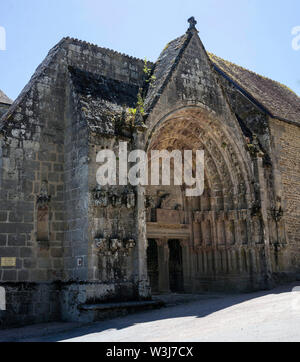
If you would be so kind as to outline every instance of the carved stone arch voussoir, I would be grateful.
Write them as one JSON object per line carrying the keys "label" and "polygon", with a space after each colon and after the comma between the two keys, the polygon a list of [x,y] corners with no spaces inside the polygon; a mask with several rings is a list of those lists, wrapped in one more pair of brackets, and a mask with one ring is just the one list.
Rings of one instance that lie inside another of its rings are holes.
{"label": "carved stone arch voussoir", "polygon": [[219,122],[215,114],[203,108],[197,107],[186,107],[172,112],[156,123],[154,127],[149,132],[145,143],[147,149],[151,148],[159,145],[159,137],[164,131],[166,135],[165,142],[169,142],[170,147],[190,147],[194,144],[201,144],[196,139],[201,139],[202,143],[205,147],[207,152],[209,151],[218,171],[217,173],[222,181],[222,193],[238,195],[242,193],[246,196],[246,201],[249,208],[253,200],[253,189],[251,180],[253,179],[251,166],[247,165],[247,160],[243,155],[243,151],[241,147],[242,140],[239,140],[239,148],[237,145],[238,141],[235,140],[235,136],[230,135],[226,127]]}

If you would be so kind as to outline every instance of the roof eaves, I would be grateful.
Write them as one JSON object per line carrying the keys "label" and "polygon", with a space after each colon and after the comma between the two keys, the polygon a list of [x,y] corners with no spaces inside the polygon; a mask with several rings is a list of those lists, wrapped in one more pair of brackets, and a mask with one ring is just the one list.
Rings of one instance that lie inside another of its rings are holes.
{"label": "roof eaves", "polygon": [[[78,45],[84,47],[88,47],[93,50],[100,51],[105,51],[112,54],[112,55],[116,55],[124,57],[130,59],[128,60],[137,61],[142,63],[146,62],[143,59],[131,56],[127,54],[119,52],[109,48],[103,47],[101,47],[95,44],[82,40],[76,38],[68,37],[63,37],[65,38],[61,39],[67,43],[70,43]],[[155,64],[149,61],[148,62],[149,65],[152,66]]]}
{"label": "roof eaves", "polygon": [[274,114],[270,111],[258,101],[248,92],[242,87],[223,71],[212,61],[215,70],[232,84],[246,97],[256,106],[262,111],[272,118],[277,119],[284,122],[295,125],[300,126],[300,122],[299,122],[279,116],[275,114]]}
{"label": "roof eaves", "polygon": [[256,106],[262,111],[273,118],[275,118],[273,114],[263,105],[258,101],[248,92],[241,86],[236,82],[222,70],[213,62],[213,61],[212,59],[213,65],[215,70],[227,80],[232,84],[245,96]]}

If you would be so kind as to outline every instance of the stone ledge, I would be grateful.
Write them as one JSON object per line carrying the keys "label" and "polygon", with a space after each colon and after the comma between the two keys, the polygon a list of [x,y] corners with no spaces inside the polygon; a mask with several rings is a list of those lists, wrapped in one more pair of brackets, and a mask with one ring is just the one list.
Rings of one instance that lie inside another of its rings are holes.
{"label": "stone ledge", "polygon": [[144,301],[126,302],[114,303],[92,304],[82,304],[78,306],[79,309],[85,311],[102,311],[118,309],[124,309],[135,308],[139,309],[154,308],[160,308],[166,305],[165,304],[164,302],[160,300],[155,300],[157,301]]}

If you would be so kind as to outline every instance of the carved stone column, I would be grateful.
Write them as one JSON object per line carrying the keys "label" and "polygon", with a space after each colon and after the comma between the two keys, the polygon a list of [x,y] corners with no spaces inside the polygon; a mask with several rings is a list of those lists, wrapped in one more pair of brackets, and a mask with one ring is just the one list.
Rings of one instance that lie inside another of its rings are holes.
{"label": "carved stone column", "polygon": [[183,281],[183,285],[184,291],[188,292],[192,292],[193,291],[194,277],[194,264],[191,252],[192,250],[191,245],[191,241],[186,239],[184,240],[180,240],[180,244],[182,249],[182,263]]}
{"label": "carved stone column", "polygon": [[264,229],[264,233],[265,255],[265,263],[266,273],[269,283],[271,279],[272,267],[270,251],[270,232],[268,222],[267,207],[268,209],[267,188],[266,181],[264,175],[263,162],[262,158],[258,157],[256,161],[257,171],[257,176],[259,181],[260,189],[261,210]]}
{"label": "carved stone column", "polygon": [[[135,280],[138,286],[139,298],[144,299],[151,297],[151,290],[150,288],[147,270],[147,243],[146,220],[146,213],[145,204],[146,194],[144,186],[138,185],[136,188],[136,207],[135,211],[136,227],[136,234],[137,244],[135,249],[134,258],[134,274]],[[138,149],[142,149],[144,142],[143,135],[141,131],[137,131],[134,136],[134,146]]]}
{"label": "carved stone column", "polygon": [[200,223],[196,222],[193,223],[193,227],[194,245],[195,249],[197,249],[197,247],[200,247],[202,243],[202,236],[201,227]]}
{"label": "carved stone column", "polygon": [[168,240],[166,239],[157,239],[156,242],[157,242],[158,250],[158,261],[159,279],[158,286],[159,292],[164,293],[168,293],[170,292],[169,271],[169,251]]}

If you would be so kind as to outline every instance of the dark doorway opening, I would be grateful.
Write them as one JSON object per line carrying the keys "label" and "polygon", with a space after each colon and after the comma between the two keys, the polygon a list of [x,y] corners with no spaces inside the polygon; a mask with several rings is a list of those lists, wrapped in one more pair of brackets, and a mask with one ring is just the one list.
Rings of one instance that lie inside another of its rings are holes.
{"label": "dark doorway opening", "polygon": [[148,239],[147,258],[147,262],[149,281],[150,279],[150,285],[152,293],[157,293],[159,288],[159,280],[158,259],[158,249],[156,241],[152,239]]}
{"label": "dark doorway opening", "polygon": [[182,292],[184,291],[183,282],[183,271],[182,252],[182,248],[179,240],[171,240],[168,242],[169,246],[169,272],[170,288],[171,292]]}

